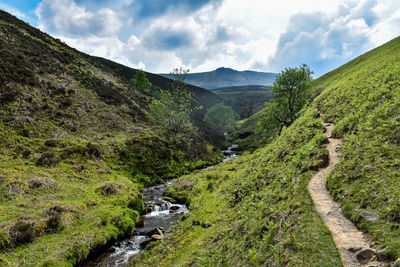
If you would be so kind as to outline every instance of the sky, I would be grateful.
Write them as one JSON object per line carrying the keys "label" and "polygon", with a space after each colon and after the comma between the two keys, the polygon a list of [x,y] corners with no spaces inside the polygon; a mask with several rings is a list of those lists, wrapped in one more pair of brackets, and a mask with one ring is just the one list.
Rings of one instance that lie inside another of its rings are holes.
{"label": "sky", "polygon": [[155,73],[168,73],[174,68],[181,66],[190,69],[190,73],[210,71],[222,66],[240,70],[251,70],[269,72],[279,72],[286,67],[295,67],[303,63],[309,65],[317,77],[340,66],[355,57],[400,35],[400,0],[281,0],[275,1],[257,0],[87,0],[0,0],[0,8],[11,13],[21,19],[77,49],[92,55],[101,56],[128,66]]}

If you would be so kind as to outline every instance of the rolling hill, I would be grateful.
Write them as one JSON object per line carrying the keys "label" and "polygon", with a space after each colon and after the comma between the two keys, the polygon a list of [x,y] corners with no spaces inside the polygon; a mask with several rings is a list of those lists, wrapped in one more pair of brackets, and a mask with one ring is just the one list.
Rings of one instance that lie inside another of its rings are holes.
{"label": "rolling hill", "polygon": [[[190,84],[204,88],[210,90],[223,87],[239,86],[256,85],[260,85],[265,86],[272,85],[276,74],[274,73],[259,72],[246,70],[247,71],[238,71],[233,69],[221,67],[213,71],[208,72],[196,73],[189,73],[185,81]],[[162,76],[169,78],[171,74],[159,74]]]}

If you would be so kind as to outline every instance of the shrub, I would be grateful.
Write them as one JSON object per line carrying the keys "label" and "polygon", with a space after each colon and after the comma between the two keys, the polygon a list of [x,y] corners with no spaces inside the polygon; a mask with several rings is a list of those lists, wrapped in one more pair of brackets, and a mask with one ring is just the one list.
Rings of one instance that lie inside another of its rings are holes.
{"label": "shrub", "polygon": [[18,220],[15,224],[10,227],[9,232],[10,239],[11,243],[14,247],[19,245],[22,244],[28,243],[33,241],[35,237],[35,233],[34,228],[35,223],[30,221],[20,220]]}
{"label": "shrub", "polygon": [[37,159],[36,165],[41,166],[49,166],[57,164],[60,160],[57,157],[53,152],[44,152],[38,160]]}
{"label": "shrub", "polygon": [[86,151],[89,156],[97,158],[101,158],[102,153],[103,153],[100,147],[94,144],[90,143],[88,143],[86,147]]}
{"label": "shrub", "polygon": [[45,178],[35,177],[28,181],[29,187],[31,189],[40,188],[42,187],[48,189],[53,189],[57,188],[57,184],[56,183],[53,179],[49,178]]}
{"label": "shrub", "polygon": [[236,122],[239,118],[238,114],[234,112],[232,108],[223,104],[224,103],[219,103],[214,106],[208,110],[205,116],[204,121],[213,125],[219,129],[224,132],[227,132],[231,130],[234,126]]}
{"label": "shrub", "polygon": [[69,210],[68,208],[56,204],[46,210],[45,214],[49,217],[48,218],[46,222],[46,226],[47,230],[51,232],[55,232],[64,228],[64,226],[62,222],[62,212]]}
{"label": "shrub", "polygon": [[141,70],[137,70],[135,74],[134,78],[132,78],[131,83],[138,89],[143,92],[148,93],[150,92],[150,89],[152,85],[150,81],[147,79],[146,74],[145,72]]}
{"label": "shrub", "polygon": [[109,183],[107,184],[105,184],[96,190],[96,191],[105,196],[108,196],[116,194],[119,190],[121,186],[120,185],[116,185]]}
{"label": "shrub", "polygon": [[52,147],[61,147],[62,145],[62,144],[60,140],[46,140],[44,144],[47,146]]}

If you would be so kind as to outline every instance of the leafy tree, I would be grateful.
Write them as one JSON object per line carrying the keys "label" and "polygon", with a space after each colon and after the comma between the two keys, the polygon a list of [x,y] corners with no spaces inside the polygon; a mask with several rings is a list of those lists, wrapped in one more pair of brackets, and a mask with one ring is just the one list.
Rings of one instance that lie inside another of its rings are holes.
{"label": "leafy tree", "polygon": [[280,133],[283,127],[291,125],[296,118],[297,114],[306,103],[310,97],[310,84],[312,81],[312,75],[313,73],[305,63],[299,66],[301,67],[290,68],[286,68],[277,75],[271,90],[274,94],[273,98],[268,102],[266,103],[266,107],[264,110],[264,116],[259,121],[259,126],[264,133],[268,136],[271,136],[275,133]]}
{"label": "leafy tree", "polygon": [[147,79],[146,74],[145,72],[141,70],[137,70],[135,74],[134,78],[132,78],[131,83],[139,90],[146,93],[149,93],[152,85],[150,81]]}
{"label": "leafy tree", "polygon": [[218,103],[208,110],[205,116],[204,121],[211,124],[225,132],[226,132],[232,129],[235,124],[235,122],[239,119],[239,115],[233,111],[232,107],[227,106],[222,103]]}
{"label": "leafy tree", "polygon": [[192,115],[198,108],[192,107],[193,99],[190,92],[187,92],[184,80],[189,70],[185,70],[181,69],[174,69],[171,74],[174,78],[174,79],[171,85],[171,90],[160,90],[157,99],[153,100],[149,105],[149,113],[150,121],[155,125],[159,126],[161,133],[169,138],[169,141],[183,148],[189,148],[193,141],[198,136],[198,129],[193,125],[191,117]]}

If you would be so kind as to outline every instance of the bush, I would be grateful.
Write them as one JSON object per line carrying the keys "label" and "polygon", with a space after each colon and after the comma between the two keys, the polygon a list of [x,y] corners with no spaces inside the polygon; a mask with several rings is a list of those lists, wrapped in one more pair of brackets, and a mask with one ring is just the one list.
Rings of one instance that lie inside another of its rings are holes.
{"label": "bush", "polygon": [[14,247],[23,244],[31,242],[35,239],[35,234],[34,227],[35,223],[33,222],[22,220],[18,220],[15,224],[10,227],[9,232],[10,239],[11,243]]}
{"label": "bush", "polygon": [[149,93],[152,85],[150,81],[147,79],[146,74],[145,72],[141,70],[137,70],[134,77],[131,81],[132,84],[139,90],[146,93]]}
{"label": "bush", "polygon": [[62,142],[59,140],[46,140],[44,144],[47,146],[52,147],[60,147],[62,146]]}
{"label": "bush", "polygon": [[62,222],[62,212],[69,210],[68,208],[61,206],[56,204],[46,210],[45,214],[49,217],[48,218],[46,222],[46,226],[47,230],[51,232],[55,232],[63,229],[64,227],[63,223]]}
{"label": "bush", "polygon": [[44,152],[38,160],[37,159],[36,165],[41,166],[49,166],[57,164],[60,160],[57,157],[53,152]]}
{"label": "bush", "polygon": [[105,196],[109,196],[112,195],[117,194],[119,190],[121,187],[120,185],[116,185],[109,183],[107,184],[106,184],[97,189],[96,191]]}
{"label": "bush", "polygon": [[97,158],[101,158],[101,156],[103,153],[100,147],[94,144],[90,143],[88,143],[86,147],[86,152],[89,156]]}
{"label": "bush", "polygon": [[57,188],[57,184],[56,183],[53,179],[49,178],[45,178],[35,177],[28,181],[29,187],[31,189],[42,188],[51,189],[55,189]]}
{"label": "bush", "polygon": [[227,132],[231,130],[234,126],[236,122],[239,118],[238,114],[234,112],[232,108],[223,104],[224,103],[219,103],[214,106],[208,110],[205,116],[204,121],[213,125],[219,129],[224,132]]}

